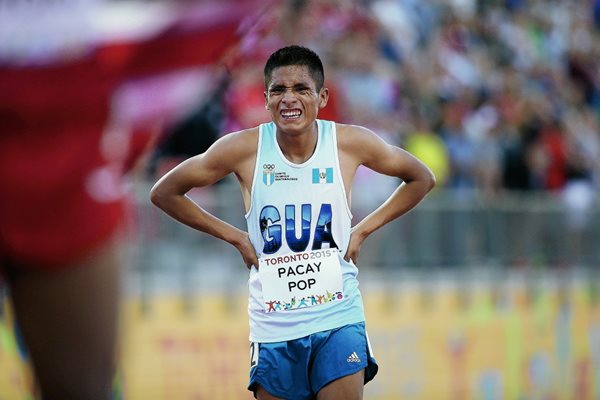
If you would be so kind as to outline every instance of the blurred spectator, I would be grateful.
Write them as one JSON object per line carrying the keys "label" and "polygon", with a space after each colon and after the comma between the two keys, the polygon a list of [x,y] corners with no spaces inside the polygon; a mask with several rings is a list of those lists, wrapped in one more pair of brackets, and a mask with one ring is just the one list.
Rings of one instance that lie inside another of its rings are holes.
{"label": "blurred spectator", "polygon": [[465,133],[464,122],[471,110],[471,106],[469,98],[470,92],[465,90],[463,94],[459,94],[457,100],[452,99],[442,105],[442,125],[440,128],[440,133],[447,149],[449,158],[450,170],[447,186],[456,189],[472,189],[475,185],[475,179],[476,146],[474,140]]}
{"label": "blurred spectator", "polygon": [[574,263],[580,263],[586,262],[582,258],[584,251],[585,241],[590,231],[592,216],[592,208],[597,191],[600,168],[600,128],[597,116],[589,109],[577,107],[570,109],[565,118],[566,132],[566,149],[568,161],[566,179],[563,198],[567,213],[568,244],[574,256]]}
{"label": "blurred spectator", "polygon": [[228,131],[235,131],[247,126],[256,126],[269,120],[269,115],[265,107],[264,91],[265,91],[262,74],[262,64],[258,63],[253,60],[252,59],[235,69],[231,85],[227,93],[226,104],[229,122]]}
{"label": "blurred spectator", "polygon": [[418,116],[416,116],[413,129],[409,134],[404,144],[404,148],[428,165],[434,174],[439,185],[443,185],[447,182],[450,172],[450,162],[446,147],[441,138],[433,132],[430,125],[426,119]]}

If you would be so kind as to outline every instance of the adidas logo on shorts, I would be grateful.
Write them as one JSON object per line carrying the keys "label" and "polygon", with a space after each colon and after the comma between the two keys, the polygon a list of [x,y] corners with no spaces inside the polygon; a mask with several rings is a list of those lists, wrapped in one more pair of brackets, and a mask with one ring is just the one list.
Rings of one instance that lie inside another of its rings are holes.
{"label": "adidas logo on shorts", "polygon": [[352,362],[360,362],[361,360],[356,353],[357,352],[353,352],[347,359],[347,362],[351,363]]}

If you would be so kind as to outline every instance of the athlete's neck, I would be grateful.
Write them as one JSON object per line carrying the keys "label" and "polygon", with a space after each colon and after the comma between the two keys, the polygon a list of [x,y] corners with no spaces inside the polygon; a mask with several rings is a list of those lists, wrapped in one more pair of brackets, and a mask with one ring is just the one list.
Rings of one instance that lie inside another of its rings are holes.
{"label": "athlete's neck", "polygon": [[299,133],[287,133],[278,129],[276,135],[277,142],[283,154],[286,158],[289,161],[296,164],[301,164],[307,161],[313,155],[316,148],[318,136],[317,124],[315,122],[309,130]]}

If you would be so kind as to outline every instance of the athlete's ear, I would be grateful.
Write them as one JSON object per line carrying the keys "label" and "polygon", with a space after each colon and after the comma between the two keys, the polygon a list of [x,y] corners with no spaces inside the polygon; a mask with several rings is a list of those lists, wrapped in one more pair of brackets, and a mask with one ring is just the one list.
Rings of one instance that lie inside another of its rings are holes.
{"label": "athlete's ear", "polygon": [[327,105],[328,100],[329,96],[329,92],[328,88],[324,87],[320,89],[319,96],[319,108],[322,109]]}
{"label": "athlete's ear", "polygon": [[264,91],[263,94],[264,94],[265,102],[265,106],[266,110],[269,110],[268,99],[268,95],[267,91]]}

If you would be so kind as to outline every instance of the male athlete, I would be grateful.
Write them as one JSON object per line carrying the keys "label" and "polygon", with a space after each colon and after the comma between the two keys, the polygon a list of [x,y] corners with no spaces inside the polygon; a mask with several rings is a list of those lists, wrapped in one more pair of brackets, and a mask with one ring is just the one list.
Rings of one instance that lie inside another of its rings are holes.
{"label": "male athlete", "polygon": [[[327,105],[329,91],[324,85],[323,66],[317,54],[304,47],[290,46],[278,50],[270,56],[264,68],[266,109],[270,112],[272,122],[223,136],[204,153],[184,161],[158,181],[151,191],[152,202],[178,221],[230,243],[237,248],[249,270],[249,307],[251,354],[250,389],[259,400],[278,399],[362,399],[364,384],[373,378],[378,370],[367,340],[362,298],[358,288],[356,264],[362,242],[374,231],[415,207],[435,184],[434,176],[424,164],[400,148],[387,144],[369,129],[317,119],[318,111]],[[210,185],[233,172],[239,181],[245,206],[248,232],[240,230],[212,215],[193,202],[186,194],[192,188]],[[351,228],[350,189],[356,171],[360,164],[385,175],[400,177],[403,183],[382,205]]]}

